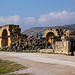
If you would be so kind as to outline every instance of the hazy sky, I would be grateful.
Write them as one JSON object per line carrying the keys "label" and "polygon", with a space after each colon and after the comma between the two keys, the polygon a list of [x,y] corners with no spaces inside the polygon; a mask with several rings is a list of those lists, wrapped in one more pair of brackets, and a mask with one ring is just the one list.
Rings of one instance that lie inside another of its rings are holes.
{"label": "hazy sky", "polygon": [[22,31],[26,29],[32,27],[34,27],[43,26],[41,27],[45,26],[43,27],[48,26],[54,26],[58,25],[71,24],[75,24],[75,0],[0,0],[0,26],[7,24],[19,24],[22,29]]}

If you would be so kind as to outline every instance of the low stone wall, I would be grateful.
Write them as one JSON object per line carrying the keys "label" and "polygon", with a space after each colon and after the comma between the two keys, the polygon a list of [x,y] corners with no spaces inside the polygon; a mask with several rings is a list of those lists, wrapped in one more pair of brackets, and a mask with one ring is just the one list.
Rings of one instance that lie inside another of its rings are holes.
{"label": "low stone wall", "polygon": [[52,49],[42,49],[41,48],[40,53],[53,53],[55,51]]}

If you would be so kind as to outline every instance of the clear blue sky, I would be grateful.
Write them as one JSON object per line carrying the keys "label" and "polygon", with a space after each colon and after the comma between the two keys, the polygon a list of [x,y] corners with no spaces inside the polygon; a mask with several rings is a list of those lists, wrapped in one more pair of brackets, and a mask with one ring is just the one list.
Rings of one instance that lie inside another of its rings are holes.
{"label": "clear blue sky", "polygon": [[[39,20],[40,16],[43,15],[48,14],[49,16],[49,13],[54,12],[57,14],[58,12],[62,13],[64,10],[70,14],[74,12],[75,12],[75,0],[0,0],[0,25],[3,24],[9,23],[13,23],[15,22],[10,22],[7,20],[5,19],[8,18],[10,16],[18,15],[21,19],[21,20],[25,20],[25,22],[28,22],[28,21],[29,20],[33,19],[34,18],[36,20]],[[38,26],[36,25],[40,26],[41,24],[38,25],[37,23],[37,22],[27,25],[28,23],[24,23],[24,21],[20,21],[22,22],[18,23],[23,25],[23,27],[21,26],[23,30],[24,25],[26,30],[26,28],[28,28],[36,26]],[[46,23],[47,25],[46,26],[50,26],[47,24],[52,24],[55,25],[59,24],[63,25],[64,24],[68,24],[68,22],[63,23],[59,23],[59,22],[55,24],[56,23],[53,24],[53,22],[51,23]],[[71,23],[75,23],[71,21],[70,23],[69,21],[69,25]],[[44,21],[42,26],[45,26],[44,23]],[[28,18],[26,19],[28,20],[24,19],[25,17]],[[29,19],[29,18],[26,17],[33,17]],[[71,15],[74,16],[75,16],[75,14]],[[2,15],[3,17],[4,18],[1,17]],[[55,21],[55,19],[53,20]],[[50,19],[49,20],[50,22]],[[7,21],[9,22],[6,22]],[[32,21],[29,21],[30,22]]]}

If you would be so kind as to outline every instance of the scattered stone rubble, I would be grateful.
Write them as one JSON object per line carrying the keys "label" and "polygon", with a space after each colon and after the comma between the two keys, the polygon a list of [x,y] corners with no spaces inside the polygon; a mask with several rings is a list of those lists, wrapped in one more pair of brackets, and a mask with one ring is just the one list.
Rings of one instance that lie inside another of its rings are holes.
{"label": "scattered stone rubble", "polygon": [[28,40],[21,39],[13,43],[9,46],[7,46],[4,48],[3,49],[7,50],[5,49],[9,50],[22,51],[26,50],[30,50],[31,51],[32,49],[32,51],[36,50],[34,51],[39,51],[41,49],[51,49],[52,47],[52,46],[49,42],[42,38],[35,38],[34,36],[30,36],[26,39]]}

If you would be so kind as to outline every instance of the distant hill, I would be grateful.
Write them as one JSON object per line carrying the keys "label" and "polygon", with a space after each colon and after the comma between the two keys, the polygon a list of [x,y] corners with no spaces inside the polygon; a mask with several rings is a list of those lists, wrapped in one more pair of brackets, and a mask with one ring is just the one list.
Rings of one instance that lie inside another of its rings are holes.
{"label": "distant hill", "polygon": [[67,25],[59,26],[53,27],[56,28],[66,29],[69,30],[67,29],[71,30],[75,30],[75,24],[70,24],[72,25]]}
{"label": "distant hill", "polygon": [[35,27],[28,29],[21,33],[28,35],[26,36],[34,35],[35,37],[38,32],[39,35],[39,37],[41,33],[43,35],[45,30],[51,28],[59,28],[69,30],[67,29],[74,30],[75,32],[75,24],[70,24],[72,25],[66,25],[60,26],[48,27]]}

